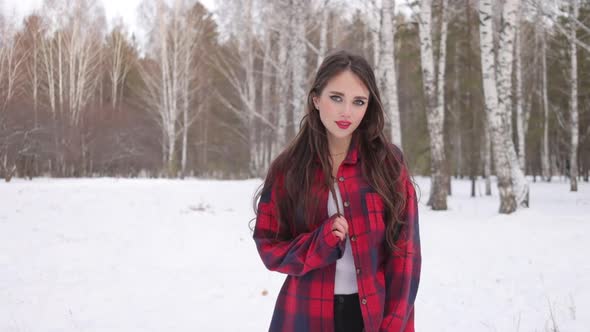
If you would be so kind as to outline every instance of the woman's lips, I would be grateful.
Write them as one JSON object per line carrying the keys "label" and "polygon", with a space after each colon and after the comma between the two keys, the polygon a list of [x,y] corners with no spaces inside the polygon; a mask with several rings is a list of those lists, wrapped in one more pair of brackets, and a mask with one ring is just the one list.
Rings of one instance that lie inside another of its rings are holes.
{"label": "woman's lips", "polygon": [[345,121],[336,121],[336,124],[342,129],[346,129],[350,126],[351,122]]}

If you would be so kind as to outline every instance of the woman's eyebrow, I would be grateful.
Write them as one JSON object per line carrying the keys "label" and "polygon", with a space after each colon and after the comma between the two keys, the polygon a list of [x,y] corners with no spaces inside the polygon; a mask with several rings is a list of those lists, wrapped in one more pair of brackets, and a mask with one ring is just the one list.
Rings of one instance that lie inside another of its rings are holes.
{"label": "woman's eyebrow", "polygon": [[[336,91],[330,91],[331,94],[335,94],[340,96],[344,96],[344,94],[340,92]],[[359,99],[362,99],[367,100],[368,98],[364,96],[357,96],[353,98]]]}

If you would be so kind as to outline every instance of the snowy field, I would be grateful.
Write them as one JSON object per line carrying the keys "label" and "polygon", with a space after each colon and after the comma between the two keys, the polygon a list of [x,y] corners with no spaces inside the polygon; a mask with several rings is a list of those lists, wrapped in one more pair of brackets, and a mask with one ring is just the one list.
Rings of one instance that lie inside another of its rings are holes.
{"label": "snowy field", "polygon": [[[103,331],[133,332],[158,331],[266,331],[284,275],[267,271],[258,257],[248,224],[252,214],[252,195],[261,180],[236,181],[101,179],[37,179],[30,181],[17,179],[10,183],[0,182],[0,332]],[[431,212],[424,205],[428,193],[429,179],[417,178],[422,194],[420,216],[423,259],[423,272],[416,305],[416,326],[418,332],[553,331],[554,323],[561,332],[590,331],[590,185],[581,182],[578,193],[569,193],[569,184],[558,180],[552,183],[531,183],[531,207],[509,216],[498,215],[498,197],[469,198],[469,181],[453,181],[454,196],[449,199],[449,212]]]}

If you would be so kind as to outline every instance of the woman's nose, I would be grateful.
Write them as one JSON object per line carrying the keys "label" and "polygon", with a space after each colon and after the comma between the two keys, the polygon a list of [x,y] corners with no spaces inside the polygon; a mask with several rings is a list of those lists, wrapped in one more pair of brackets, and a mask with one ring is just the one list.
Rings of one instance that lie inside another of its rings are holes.
{"label": "woman's nose", "polygon": [[349,104],[345,104],[342,109],[342,114],[340,115],[347,117],[347,118],[351,116],[352,112],[352,105]]}

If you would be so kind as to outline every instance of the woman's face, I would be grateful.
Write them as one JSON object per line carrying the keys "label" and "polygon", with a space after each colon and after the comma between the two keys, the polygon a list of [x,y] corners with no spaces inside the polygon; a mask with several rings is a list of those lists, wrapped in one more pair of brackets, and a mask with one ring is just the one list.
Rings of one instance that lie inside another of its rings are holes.
{"label": "woman's face", "polygon": [[368,106],[369,91],[361,80],[353,73],[349,70],[345,70],[330,79],[319,96],[314,96],[313,100],[315,107],[319,110],[320,118],[327,131],[329,141],[333,141],[351,137],[353,133],[360,124],[363,118]]}

